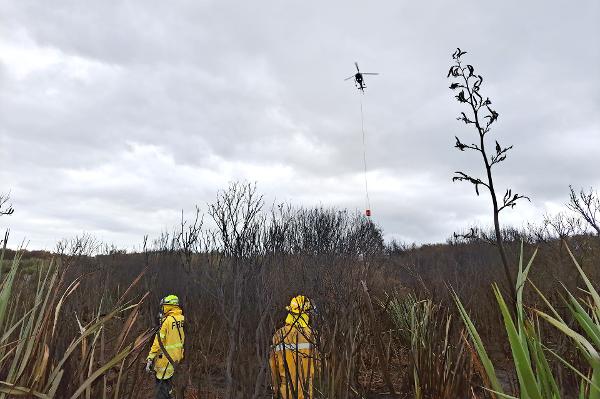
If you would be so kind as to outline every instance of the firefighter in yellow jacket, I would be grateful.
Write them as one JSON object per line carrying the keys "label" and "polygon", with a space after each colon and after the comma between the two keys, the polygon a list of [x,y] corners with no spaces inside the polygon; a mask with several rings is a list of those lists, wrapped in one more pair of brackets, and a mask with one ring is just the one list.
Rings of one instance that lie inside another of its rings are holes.
{"label": "firefighter in yellow jacket", "polygon": [[172,380],[178,364],[182,361],[184,354],[184,342],[185,338],[184,329],[184,318],[178,297],[174,295],[168,295],[160,301],[160,328],[154,337],[154,341],[147,358],[146,371],[155,375],[156,379],[156,399],[167,399],[171,398],[173,386]]}
{"label": "firefighter in yellow jacket", "polygon": [[317,355],[314,344],[314,338],[309,324],[312,307],[309,299],[301,295],[293,298],[287,308],[288,312],[284,326],[277,331],[273,337],[273,345],[270,360],[273,387],[277,398],[286,399],[313,399],[313,382],[316,368],[318,364]]}

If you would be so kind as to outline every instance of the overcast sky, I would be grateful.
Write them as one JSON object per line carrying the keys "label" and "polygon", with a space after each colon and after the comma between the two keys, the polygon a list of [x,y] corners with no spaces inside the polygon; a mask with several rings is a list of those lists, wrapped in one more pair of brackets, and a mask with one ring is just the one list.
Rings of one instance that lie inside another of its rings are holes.
{"label": "overcast sky", "polygon": [[474,153],[462,153],[453,148],[455,134],[469,142],[476,134],[454,119],[462,108],[452,97],[446,75],[455,46],[469,51],[465,57],[485,78],[483,93],[491,98],[500,116],[490,139],[516,145],[507,162],[495,171],[501,191],[508,184],[533,200],[505,213],[505,222],[518,225],[559,209],[567,201],[569,185],[600,188],[600,2],[596,0],[560,1],[387,1],[383,2],[325,1],[48,1],[0,1],[0,192],[10,191],[16,213],[0,219],[1,227],[11,227],[13,245],[26,238],[30,248],[53,248],[57,240],[86,232],[129,249],[139,244],[146,233],[152,236],[176,224],[182,211],[191,212],[196,204],[203,208],[232,180],[256,181],[267,202],[283,201],[306,206],[325,205],[361,211],[365,208],[360,120],[360,95],[347,78],[358,60],[362,70],[381,73],[368,79],[364,105],[372,217],[389,237],[418,242],[437,242],[474,223],[489,224],[491,216],[489,197],[476,197],[471,185],[451,182],[453,171],[462,169],[481,175],[481,159]]}

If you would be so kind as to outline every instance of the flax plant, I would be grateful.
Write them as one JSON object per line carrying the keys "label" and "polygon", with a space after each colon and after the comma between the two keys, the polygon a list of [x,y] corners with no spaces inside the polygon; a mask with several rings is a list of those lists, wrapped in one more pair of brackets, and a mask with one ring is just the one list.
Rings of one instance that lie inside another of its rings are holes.
{"label": "flax plant", "polygon": [[[581,399],[600,399],[600,356],[598,352],[600,345],[600,296],[569,249],[567,249],[579,274],[586,286],[583,297],[578,299],[566,287],[564,301],[569,314],[578,326],[574,326],[562,317],[556,307],[532,282],[531,285],[547,307],[547,312],[536,308],[527,313],[523,300],[523,291],[537,251],[536,250],[525,267],[523,261],[523,250],[522,246],[516,288],[515,313],[511,312],[498,286],[494,283],[493,290],[504,324],[513,359],[514,371],[518,380],[519,389],[518,393],[508,392],[498,377],[494,363],[487,351],[474,324],[456,293],[452,294],[483,369],[483,379],[487,390],[499,398],[544,399],[560,399],[567,387],[560,387],[555,376],[556,367],[562,367],[565,371],[574,373],[580,380],[577,397]],[[540,334],[540,324],[543,320],[570,339],[579,350],[587,365],[587,369],[579,369],[545,344]],[[558,366],[550,367],[555,362]]]}
{"label": "flax plant", "polygon": [[[24,294],[19,268],[23,251],[17,251],[6,274],[0,276],[0,399],[12,397],[30,397],[46,399],[57,397],[73,398],[110,397],[118,398],[122,373],[127,371],[132,365],[125,362],[133,354],[138,352],[152,335],[150,330],[131,338],[132,327],[135,322],[142,299],[134,304],[119,298],[115,307],[102,313],[98,310],[96,315],[89,323],[79,324],[80,328],[70,337],[58,337],[57,328],[67,315],[60,311],[69,296],[80,287],[81,278],[75,280],[64,289],[65,269],[60,263],[52,262],[37,270],[37,281],[29,281],[34,287],[32,296]],[[109,321],[129,313],[115,347],[109,351],[103,344],[104,331]],[[108,391],[105,377],[102,387],[94,384],[111,370],[119,372],[119,380]],[[71,340],[64,350],[60,349],[59,338]],[[72,374],[68,381],[64,378],[66,366]],[[0,264],[4,259],[6,242],[0,256]],[[73,364],[78,364],[80,368],[73,373]],[[79,382],[75,379],[74,375],[79,375]]]}
{"label": "flax plant", "polygon": [[472,368],[463,343],[454,332],[452,326],[452,317],[439,306],[429,299],[419,300],[412,294],[402,296],[395,294],[390,300],[387,306],[388,313],[396,329],[396,336],[399,342],[410,349],[410,373],[412,377],[414,398],[419,399],[429,398],[444,399],[452,399],[465,396],[468,390],[472,372]]}

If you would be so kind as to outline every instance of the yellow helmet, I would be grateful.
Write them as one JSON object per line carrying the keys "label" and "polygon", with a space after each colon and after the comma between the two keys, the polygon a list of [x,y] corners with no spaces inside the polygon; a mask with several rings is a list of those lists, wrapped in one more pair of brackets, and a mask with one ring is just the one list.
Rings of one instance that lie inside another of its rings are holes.
{"label": "yellow helmet", "polygon": [[161,300],[160,304],[161,306],[168,305],[172,305],[179,306],[179,298],[175,295],[168,295]]}
{"label": "yellow helmet", "polygon": [[292,298],[290,302],[290,305],[285,308],[290,312],[297,314],[306,313],[311,310],[311,304],[309,299],[302,295],[297,296]]}

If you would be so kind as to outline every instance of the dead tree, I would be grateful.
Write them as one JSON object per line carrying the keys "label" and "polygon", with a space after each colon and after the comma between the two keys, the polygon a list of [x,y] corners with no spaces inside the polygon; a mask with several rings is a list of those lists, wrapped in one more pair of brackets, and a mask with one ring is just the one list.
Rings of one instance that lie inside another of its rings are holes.
{"label": "dead tree", "polygon": [[193,255],[200,252],[202,242],[201,237],[203,225],[203,218],[199,209],[196,205],[195,216],[191,222],[184,219],[183,210],[180,225],[180,229],[174,237],[180,253],[183,269],[189,274],[191,270],[192,260]]}
{"label": "dead tree", "polygon": [[553,215],[545,214],[543,221],[543,226],[547,233],[548,237],[556,237],[562,240],[566,240],[570,237],[580,234],[585,231],[580,218],[571,216],[564,212],[560,212]]}
{"label": "dead tree", "polygon": [[469,126],[473,126],[477,133],[477,141],[470,144],[465,144],[456,136],[455,148],[461,151],[469,150],[477,152],[481,155],[486,175],[483,179],[461,171],[456,171],[452,181],[464,181],[473,184],[477,195],[479,195],[481,187],[487,189],[492,200],[495,237],[495,242],[499,251],[509,289],[513,297],[515,293],[513,279],[504,247],[499,218],[500,213],[507,208],[513,208],[520,199],[530,199],[523,195],[513,192],[509,187],[506,191],[500,203],[493,180],[492,168],[506,160],[508,153],[514,146],[503,147],[496,139],[494,148],[491,152],[486,146],[486,138],[492,126],[498,119],[499,114],[491,106],[492,102],[488,97],[484,98],[480,92],[484,77],[475,73],[474,66],[467,64],[463,64],[461,57],[467,53],[459,48],[452,54],[454,64],[450,67],[447,77],[456,80],[450,85],[450,89],[458,93],[455,97],[459,103],[463,104],[468,108],[457,119]]}
{"label": "dead tree", "polygon": [[241,350],[244,332],[242,328],[243,312],[250,306],[244,298],[248,296],[248,283],[250,279],[257,271],[255,265],[259,258],[264,220],[261,215],[263,204],[263,197],[257,193],[255,185],[248,184],[232,183],[227,190],[220,192],[215,203],[209,204],[209,215],[217,226],[213,241],[216,253],[211,256],[219,259],[218,268],[228,270],[228,276],[218,286],[217,296],[227,327],[228,342],[225,363],[226,388],[225,397],[231,399],[237,397],[237,388],[240,382],[236,380],[236,369],[235,364]]}
{"label": "dead tree", "polygon": [[591,187],[588,193],[581,189],[578,195],[571,185],[570,188],[570,200],[567,207],[576,213],[592,227],[595,231],[596,235],[600,237],[600,198],[596,191],[595,193]]}

